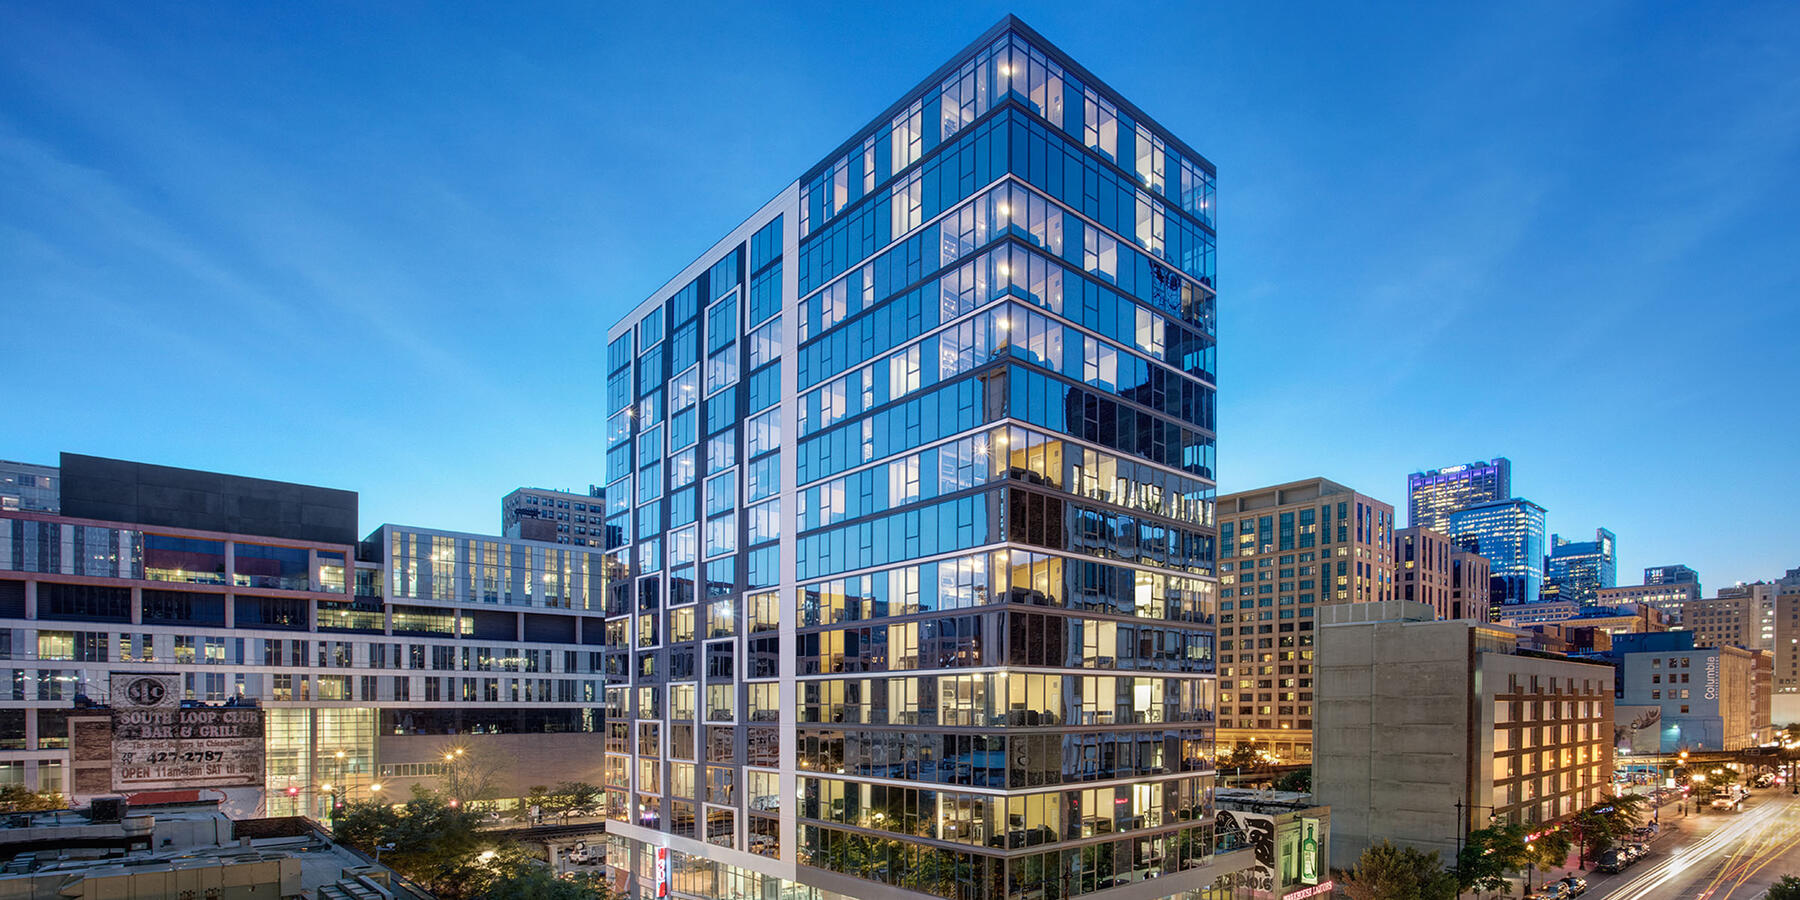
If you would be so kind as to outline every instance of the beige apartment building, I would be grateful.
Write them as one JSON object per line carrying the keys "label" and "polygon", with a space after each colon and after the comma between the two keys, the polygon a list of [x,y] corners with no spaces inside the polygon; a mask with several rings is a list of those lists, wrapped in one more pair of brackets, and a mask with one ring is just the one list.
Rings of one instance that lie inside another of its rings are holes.
{"label": "beige apartment building", "polygon": [[1396,579],[1396,599],[1422,602],[1433,606],[1439,619],[1473,619],[1487,621],[1489,617],[1490,567],[1486,558],[1458,547],[1445,533],[1419,526],[1395,531]]}
{"label": "beige apartment building", "polygon": [[1461,835],[1493,823],[1537,824],[1561,819],[1606,797],[1612,768],[1614,672],[1612,666],[1516,652],[1516,631],[1469,620],[1434,620],[1434,611],[1421,603],[1395,602],[1334,607],[1324,612],[1318,640],[1314,777],[1314,801],[1332,808],[1334,858],[1353,861],[1372,843],[1383,838],[1453,858]]}
{"label": "beige apartment building", "polygon": [[1688,602],[1701,599],[1701,585],[1693,582],[1683,582],[1604,587],[1598,590],[1596,604],[1602,606],[1619,606],[1630,603],[1649,605],[1661,611],[1669,625],[1679,625],[1682,605]]}
{"label": "beige apartment building", "polygon": [[1314,635],[1318,610],[1332,605],[1390,600],[1395,596],[1394,507],[1325,478],[1312,479],[1222,496],[1217,503],[1220,538],[1219,692],[1217,746],[1223,755],[1240,744],[1251,744],[1289,762],[1312,759]]}
{"label": "beige apartment building", "polygon": [[1695,646],[1702,648],[1734,646],[1750,650],[1774,651],[1776,644],[1777,607],[1777,586],[1768,582],[1721,588],[1716,597],[1690,601],[1682,605],[1681,620],[1683,628],[1695,632]]}

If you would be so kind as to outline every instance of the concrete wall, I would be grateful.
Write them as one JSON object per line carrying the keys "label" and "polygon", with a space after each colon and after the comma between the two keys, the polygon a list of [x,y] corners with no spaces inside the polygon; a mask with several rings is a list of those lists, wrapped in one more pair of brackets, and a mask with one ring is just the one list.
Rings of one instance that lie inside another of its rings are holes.
{"label": "concrete wall", "polygon": [[[599,786],[603,779],[604,734],[598,732],[561,734],[437,735],[379,736],[378,758],[381,765],[442,762],[446,748],[463,747],[478,763],[490,759],[498,765],[494,781],[497,798],[524,797],[534,785],[552,786],[561,781],[580,781]],[[383,779],[386,795],[401,801],[409,797],[414,784],[438,788],[438,777],[393,777]]]}
{"label": "concrete wall", "polygon": [[1320,630],[1316,658],[1314,791],[1318,803],[1332,808],[1332,862],[1338,867],[1351,867],[1367,847],[1383,838],[1452,856],[1458,824],[1457,800],[1468,803],[1473,643],[1473,630],[1467,621],[1427,622],[1387,622],[1328,624]]}

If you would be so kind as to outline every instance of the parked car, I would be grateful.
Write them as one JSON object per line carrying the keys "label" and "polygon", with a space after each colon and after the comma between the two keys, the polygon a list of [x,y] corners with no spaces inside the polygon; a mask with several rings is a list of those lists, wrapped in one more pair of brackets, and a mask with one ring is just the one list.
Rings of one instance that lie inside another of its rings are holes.
{"label": "parked car", "polygon": [[1728,794],[1717,797],[1712,800],[1710,805],[1713,809],[1725,811],[1737,811],[1741,805],[1741,801],[1733,795]]}
{"label": "parked car", "polygon": [[1635,860],[1625,851],[1619,848],[1607,851],[1601,855],[1595,866],[1596,870],[1607,873],[1617,873],[1622,871]]}
{"label": "parked car", "polygon": [[1530,895],[1529,900],[1568,900],[1572,895],[1566,885],[1560,881],[1552,881],[1543,885],[1536,891]]}
{"label": "parked car", "polygon": [[1572,897],[1579,896],[1585,892],[1588,886],[1587,881],[1580,877],[1571,875],[1561,879],[1560,883],[1564,885],[1568,891],[1568,895]]}

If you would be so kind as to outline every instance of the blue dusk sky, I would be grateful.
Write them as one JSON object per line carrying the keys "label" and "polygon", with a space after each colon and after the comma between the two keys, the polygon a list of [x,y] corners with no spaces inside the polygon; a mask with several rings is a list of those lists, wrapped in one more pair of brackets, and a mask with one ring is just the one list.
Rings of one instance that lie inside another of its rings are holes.
{"label": "blue dusk sky", "polygon": [[1233,4],[718,4],[576,4],[10,2],[0,8],[0,289],[7,396],[0,458],[53,463],[62,449],[358,490],[365,530],[385,521],[494,532],[502,494],[519,485],[582,489],[603,478],[602,359],[606,326],[1010,10],[1210,158],[1220,169],[1220,473],[1224,492],[1323,474],[1403,507],[1407,472],[1499,455],[1513,459],[1516,493],[1548,507],[1550,530],[1579,538],[1604,525],[1618,533],[1624,584],[1648,564],[1689,563],[1711,588],[1800,566],[1796,333],[1800,331],[1800,4],[1775,3]]}

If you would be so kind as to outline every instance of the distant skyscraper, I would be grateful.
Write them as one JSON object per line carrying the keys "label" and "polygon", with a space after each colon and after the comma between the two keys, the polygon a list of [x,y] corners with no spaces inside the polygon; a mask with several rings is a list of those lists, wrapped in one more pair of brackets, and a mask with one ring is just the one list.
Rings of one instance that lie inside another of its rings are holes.
{"label": "distant skyscraper", "polygon": [[1475,462],[1411,474],[1408,478],[1409,528],[1425,527],[1448,534],[1451,513],[1481,504],[1505,500],[1511,498],[1510,461],[1501,457],[1485,462]]}
{"label": "distant skyscraper", "polygon": [[1463,548],[1486,558],[1490,562],[1491,584],[1490,600],[1493,605],[1535,602],[1539,597],[1543,582],[1544,530],[1544,508],[1523,498],[1513,498],[1477,505],[1452,513],[1447,533]]}
{"label": "distant skyscraper", "polygon": [[1685,565],[1677,564],[1645,568],[1643,584],[1648,585],[1671,584],[1700,584],[1697,571]]}
{"label": "distant skyscraper", "polygon": [[58,467],[0,460],[0,510],[44,512],[54,514],[60,512],[60,476]]}
{"label": "distant skyscraper", "polygon": [[1558,586],[1563,599],[1573,600],[1583,606],[1596,604],[1600,589],[1617,586],[1616,569],[1616,536],[1607,529],[1597,527],[1593,541],[1569,541],[1553,534],[1550,555],[1546,563],[1546,582]]}

